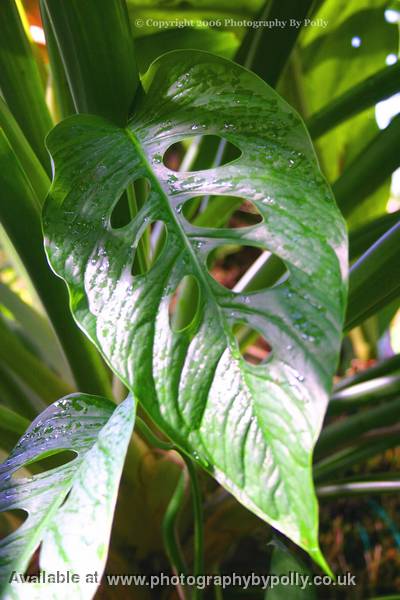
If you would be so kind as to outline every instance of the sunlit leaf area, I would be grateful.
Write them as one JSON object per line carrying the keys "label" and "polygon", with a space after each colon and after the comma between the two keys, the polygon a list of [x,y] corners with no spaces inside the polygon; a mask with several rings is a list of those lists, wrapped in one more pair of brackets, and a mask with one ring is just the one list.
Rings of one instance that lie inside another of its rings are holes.
{"label": "sunlit leaf area", "polygon": [[63,0],[0,0],[0,600],[253,600],[394,600],[400,597],[400,79],[399,44],[400,6],[398,0]]}

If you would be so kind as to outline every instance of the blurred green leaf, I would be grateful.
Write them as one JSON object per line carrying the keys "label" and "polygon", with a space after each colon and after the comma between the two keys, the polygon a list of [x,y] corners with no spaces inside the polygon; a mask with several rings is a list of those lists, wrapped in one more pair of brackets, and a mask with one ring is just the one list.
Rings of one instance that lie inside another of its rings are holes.
{"label": "blurred green leaf", "polygon": [[355,465],[365,463],[368,459],[383,453],[388,449],[397,447],[399,440],[399,433],[390,434],[386,432],[379,438],[368,438],[360,439],[358,445],[355,439],[353,445],[338,451],[335,451],[327,457],[317,462],[314,466],[314,479],[318,482],[322,482],[336,480],[339,473],[343,473]]}
{"label": "blurred green leaf", "polygon": [[0,129],[0,179],[1,185],[0,220],[21,259],[28,274],[53,325],[67,357],[76,381],[81,388],[93,392],[101,392],[107,395],[111,393],[108,374],[96,350],[76,325],[69,310],[68,297],[64,285],[50,270],[43,247],[43,237],[37,198],[20,164],[2,131]]}
{"label": "blurred green leaf", "polygon": [[38,208],[42,205],[50,187],[50,179],[24,135],[9,108],[0,96],[0,126],[27,176],[36,196]]}
{"label": "blurred green leaf", "polygon": [[[288,100],[298,107],[306,119],[322,109],[368,77],[382,70],[388,54],[397,54],[399,39],[398,27],[385,21],[384,13],[387,6],[387,0],[325,0],[312,18],[317,19],[324,19],[327,23],[326,27],[311,27],[303,29],[297,54],[296,76],[300,90],[297,95],[292,93],[294,87],[292,70],[287,72],[284,91]],[[353,117],[320,137],[316,145],[322,168],[331,182],[337,180],[355,158],[379,131],[375,120],[374,107]],[[389,194],[390,181],[386,172],[384,182],[374,194],[367,190],[359,209],[355,210],[349,222],[351,226],[358,226],[375,217],[384,214]],[[379,172],[379,166],[369,173]]]}
{"label": "blurred green leaf", "polygon": [[385,180],[389,180],[392,173],[400,164],[400,114],[391,121],[387,128],[381,131],[365,146],[361,150],[336,181],[332,187],[338,204],[343,214],[347,217],[353,213],[354,209],[364,206],[363,200],[378,188]]}
{"label": "blurred green leaf", "polygon": [[11,431],[18,434],[22,435],[29,425],[31,421],[21,416],[14,411],[4,406],[0,405],[0,428]]}
{"label": "blurred green leaf", "polygon": [[316,113],[308,120],[307,125],[311,136],[315,139],[322,135],[326,132],[352,116],[374,105],[378,102],[391,96],[400,90],[400,61],[396,64],[386,67],[370,76],[336,98],[326,106]]}
{"label": "blurred green leaf", "polygon": [[44,3],[44,0],[40,0],[41,15],[42,23],[45,35],[46,45],[49,61],[49,75],[51,95],[51,99],[50,103],[53,109],[53,119],[57,122],[75,113],[75,107],[67,79],[64,67],[53,28],[48,15],[47,9]]}
{"label": "blurred green leaf", "polygon": [[148,69],[150,65],[157,57],[166,52],[177,49],[196,49],[208,51],[223,57],[229,58],[233,57],[240,41],[232,32],[190,28],[174,29],[174,28],[155,33],[151,35],[140,37],[135,39],[135,46],[137,53],[137,58],[140,72],[143,73]]}
{"label": "blurred green leaf", "polygon": [[400,220],[364,253],[351,268],[350,275],[349,294],[345,328],[348,330],[354,327],[371,315],[400,295]]}
{"label": "blurred green leaf", "polygon": [[125,123],[138,85],[138,76],[131,32],[124,0],[71,0],[64,2],[57,0],[42,0],[54,31],[77,112],[98,114],[119,124]]}
{"label": "blurred green leaf", "polygon": [[393,397],[397,395],[400,396],[400,375],[388,375],[377,377],[368,381],[362,382],[338,391],[332,394],[328,408],[329,414],[335,414],[352,408],[361,407],[370,403],[376,404],[381,400]]}
{"label": "blurred green leaf", "polygon": [[0,86],[1,92],[16,120],[19,124],[33,150],[46,170],[50,172],[50,161],[44,145],[45,136],[52,127],[52,121],[45,100],[43,85],[30,43],[27,38],[14,0],[1,0],[0,5]]}
{"label": "blurred green leaf", "polygon": [[368,250],[369,247],[371,246],[396,223],[400,221],[400,211],[383,215],[369,222],[362,226],[351,230],[349,236],[349,260],[352,261]]}
{"label": "blurred green leaf", "polygon": [[47,403],[54,401],[55,398],[73,391],[73,390],[67,383],[63,381],[39,359],[25,347],[14,333],[10,329],[7,325],[6,321],[0,314],[0,360],[13,372],[17,375],[43,399]]}
{"label": "blurred green leaf", "polygon": [[338,391],[365,381],[369,381],[376,378],[389,374],[400,372],[400,354],[393,355],[395,356],[379,362],[368,369],[360,371],[354,375],[342,379],[334,386],[334,390]]}
{"label": "blurred green leaf", "polygon": [[297,0],[294,4],[293,0],[267,0],[257,19],[261,22],[267,21],[274,22],[286,22],[286,26],[282,28],[277,26],[271,27],[249,28],[247,33],[235,58],[237,62],[251,69],[274,88],[285,66],[300,32],[302,28],[288,25],[291,19],[303,23],[310,11],[314,0]]}
{"label": "blurred green leaf", "polygon": [[16,411],[23,416],[31,420],[36,417],[38,413],[46,408],[46,403],[42,400],[25,384],[23,384],[20,378],[2,362],[0,362],[0,400],[1,404]]}
{"label": "blurred green leaf", "polygon": [[30,344],[34,347],[46,364],[54,369],[68,381],[70,381],[70,373],[59,343],[49,322],[46,318],[25,302],[14,292],[7,286],[0,282],[0,304],[7,308],[23,331],[24,336],[29,339]]}
{"label": "blurred green leaf", "polygon": [[[343,419],[326,426],[323,430],[318,441],[315,452],[315,459],[317,460],[334,450],[336,450],[347,443],[353,443],[358,437],[367,432],[380,427],[391,425],[399,420],[400,416],[400,399],[399,397],[394,400],[387,400],[380,405],[372,408],[369,407]],[[398,385],[398,381],[394,385]]]}

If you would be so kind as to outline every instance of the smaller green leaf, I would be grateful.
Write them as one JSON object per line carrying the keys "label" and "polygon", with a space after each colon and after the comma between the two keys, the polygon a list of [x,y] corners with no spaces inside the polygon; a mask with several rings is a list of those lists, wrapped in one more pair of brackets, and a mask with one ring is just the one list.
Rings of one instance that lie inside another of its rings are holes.
{"label": "smaller green leaf", "polygon": [[[19,509],[28,512],[27,520],[14,532],[0,541],[0,584],[3,590],[2,599],[43,598],[63,598],[89,599],[93,597],[105,565],[114,509],[125,456],[132,432],[135,412],[133,399],[129,396],[118,408],[104,398],[75,393],[57,401],[36,419],[18,443],[7,460],[0,467],[0,511]],[[74,582],[53,585],[48,582],[23,582],[17,577],[24,572],[33,553],[41,542],[40,569],[46,573],[68,572],[77,576]],[[74,460],[30,478],[16,478],[12,475],[23,466],[64,450],[72,450],[78,454]],[[86,581],[86,575],[98,571],[98,581]]]}
{"label": "smaller green leaf", "polygon": [[281,541],[276,540],[272,543],[275,547],[273,551],[270,567],[270,575],[273,579],[274,576],[281,578],[286,576],[291,583],[293,579],[293,586],[290,582],[288,585],[280,582],[274,583],[273,587],[267,590],[264,600],[313,600],[316,598],[314,586],[308,584],[311,577],[311,573],[297,556],[288,549]]}

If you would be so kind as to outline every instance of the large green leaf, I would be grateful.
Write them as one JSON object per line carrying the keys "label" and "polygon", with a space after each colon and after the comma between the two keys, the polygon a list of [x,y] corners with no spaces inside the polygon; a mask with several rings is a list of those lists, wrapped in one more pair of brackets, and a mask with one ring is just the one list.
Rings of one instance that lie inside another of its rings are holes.
{"label": "large green leaf", "polygon": [[[121,472],[134,421],[134,404],[131,397],[117,407],[104,398],[75,393],[57,401],[43,412],[31,425],[15,447],[9,457],[0,467],[0,511],[20,509],[28,512],[28,518],[16,531],[0,541],[0,583],[3,599],[37,598],[62,599],[74,598],[81,599],[92,598],[97,584],[86,580],[86,575],[98,572],[98,584],[105,565],[113,515]],[[48,573],[77,574],[80,582],[59,584],[36,582],[22,582],[21,578],[33,553],[41,542],[40,569]],[[64,450],[72,450],[78,455],[70,462],[28,478],[16,478],[12,475],[22,467]]]}
{"label": "large green leaf", "polygon": [[[346,234],[331,192],[321,174],[305,128],[296,113],[257,76],[227,60],[202,52],[177,51],[164,55],[152,65],[143,82],[145,90],[126,129],[119,128],[98,117],[81,115],[69,118],[55,128],[46,141],[55,164],[55,179],[43,214],[48,257],[55,271],[68,282],[75,317],[115,370],[163,430],[186,452],[193,456],[247,507],[285,533],[323,565],[317,542],[317,508],[311,477],[311,454],[322,423],[340,344],[346,289]],[[213,249],[226,244],[246,244],[269,250],[283,259],[290,274],[287,281],[270,289],[236,294],[218,285],[207,272],[207,257]],[[265,221],[254,227],[237,229],[199,228],[186,222],[181,206],[192,197],[211,194],[252,199]],[[202,133],[218,135],[240,148],[242,156],[228,165],[202,171],[174,173],[163,165],[163,155],[171,144]],[[176,288],[186,274],[197,278],[200,296],[197,316],[185,330],[175,331],[169,324],[169,304]],[[152,188],[148,199],[132,222],[118,231],[110,226],[110,214],[129,183],[145,176]],[[156,219],[165,223],[167,235],[162,253],[146,274],[131,275],[135,249],[145,228]],[[249,365],[241,356],[232,329],[240,321],[263,333],[273,349],[267,364]]]}

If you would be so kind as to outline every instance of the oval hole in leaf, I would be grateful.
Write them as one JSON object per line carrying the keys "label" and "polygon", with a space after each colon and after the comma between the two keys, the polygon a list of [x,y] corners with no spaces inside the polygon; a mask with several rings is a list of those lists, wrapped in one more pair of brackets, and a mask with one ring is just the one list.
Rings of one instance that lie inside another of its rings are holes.
{"label": "oval hole in leaf", "polygon": [[245,361],[253,365],[258,365],[266,362],[272,351],[272,347],[263,335],[258,331],[242,323],[237,323],[233,328],[233,333],[235,337],[240,353]]}
{"label": "oval hole in leaf", "polygon": [[[200,290],[197,278],[192,275],[185,275],[172,295],[169,306],[169,320],[171,329],[175,332],[180,332],[189,328],[197,319],[200,309]],[[188,293],[190,293],[190,301],[187,303]]]}
{"label": "oval hole in leaf", "polygon": [[110,222],[111,228],[117,230],[127,226],[132,220],[131,208],[129,207],[136,205],[138,210],[142,206],[149,196],[150,188],[150,184],[147,178],[142,177],[135,180],[122,194],[113,206],[110,218]]}
{"label": "oval hole in leaf", "polygon": [[[225,245],[219,247],[208,255],[207,263],[210,275],[221,285],[238,293],[243,292],[245,287],[247,292],[254,292],[278,285],[284,282],[288,278],[289,273],[285,264],[279,257],[271,253],[252,246],[238,245]],[[268,270],[266,265],[268,262]]]}
{"label": "oval hole in leaf", "polygon": [[13,471],[12,477],[17,478],[23,478],[27,477],[27,468],[29,472],[28,477],[33,473],[44,472],[64,465],[72,461],[76,458],[77,454],[76,452],[72,450],[63,449],[50,454],[44,454],[40,455],[36,458],[28,463],[26,463],[14,472]]}
{"label": "oval hole in leaf", "polygon": [[10,534],[14,532],[21,527],[28,517],[28,513],[22,509],[10,509],[12,510],[0,511],[0,539],[2,539]]}
{"label": "oval hole in leaf", "polygon": [[[239,158],[242,154],[241,150],[235,145],[220,136],[214,135],[202,135],[200,138],[199,135],[187,138],[168,147],[163,156],[163,162],[166,167],[175,172],[182,170],[186,172],[195,172],[201,170],[210,168],[210,157],[216,158],[216,165],[221,166],[230,163]],[[201,125],[194,123],[192,129],[201,134]]]}
{"label": "oval hole in leaf", "polygon": [[183,206],[183,214],[188,221],[193,224],[200,227],[225,227],[238,228],[254,226],[262,222],[264,219],[252,202],[243,198],[231,196],[200,196],[189,199]]}
{"label": "oval hole in leaf", "polygon": [[166,242],[167,230],[163,221],[153,221],[147,225],[140,238],[137,245],[132,268],[132,275],[146,274],[152,267],[161,254]]}

